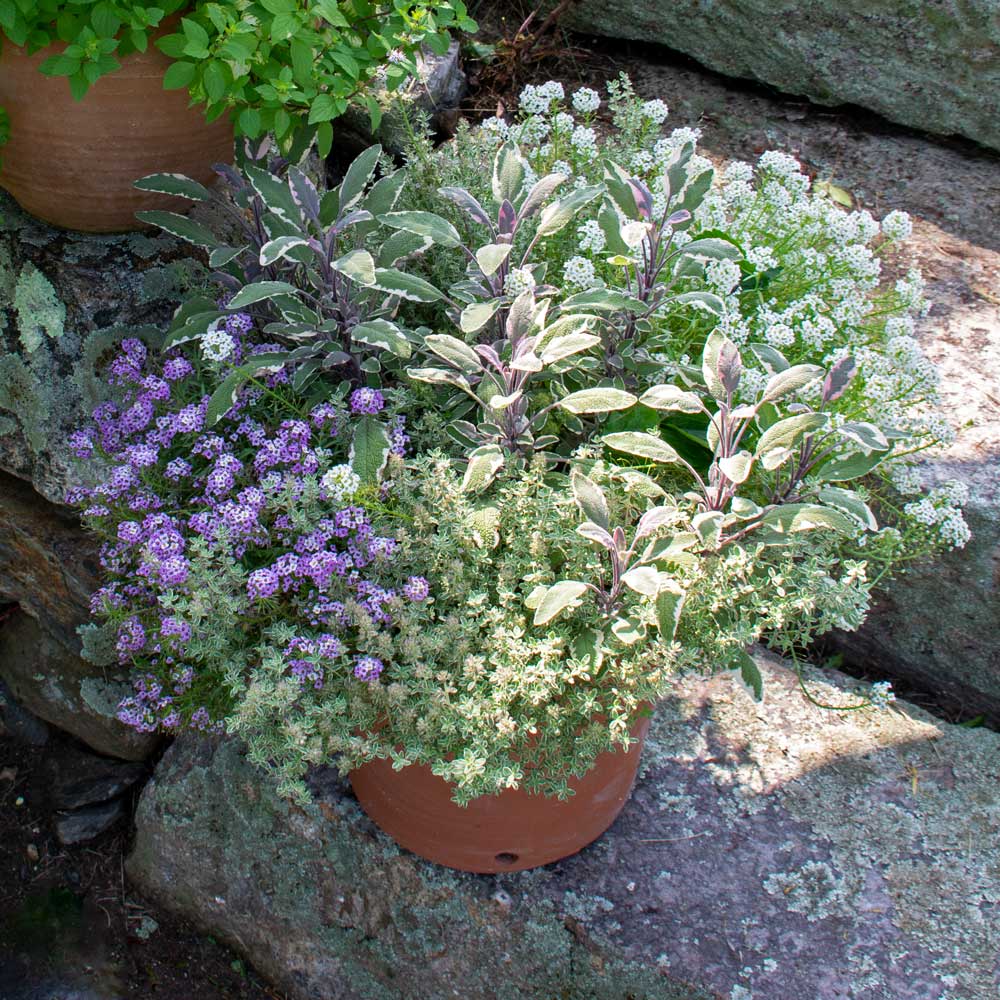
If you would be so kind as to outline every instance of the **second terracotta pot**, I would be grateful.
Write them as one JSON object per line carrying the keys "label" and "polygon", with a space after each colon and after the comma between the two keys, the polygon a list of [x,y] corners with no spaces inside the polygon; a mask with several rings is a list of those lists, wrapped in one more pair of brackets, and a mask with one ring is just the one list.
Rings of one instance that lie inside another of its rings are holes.
{"label": "second terracotta pot", "polygon": [[27,212],[57,226],[91,232],[118,232],[142,228],[135,218],[136,210],[179,207],[176,199],[135,190],[133,181],[151,173],[176,171],[208,184],[213,178],[212,163],[233,161],[233,130],[225,118],[207,124],[199,108],[189,108],[187,90],[163,91],[163,74],[171,62],[150,43],[148,51],[123,58],[121,69],[96,81],[81,101],[73,100],[66,78],[41,75],[38,66],[64,46],[51,46],[32,55],[5,40],[0,55],[0,104],[10,114],[11,141],[0,149],[0,183]]}
{"label": "second terracotta pot", "polygon": [[523,870],[547,864],[576,853],[600,836],[614,821],[630,796],[650,718],[639,718],[631,732],[636,741],[627,751],[603,753],[589,772],[570,783],[576,794],[564,801],[515,789],[476,799],[464,808],[451,801],[452,786],[419,763],[394,772],[390,760],[375,760],[350,773],[350,781],[361,806],[377,825],[403,847],[428,860],[460,870],[483,873]]}

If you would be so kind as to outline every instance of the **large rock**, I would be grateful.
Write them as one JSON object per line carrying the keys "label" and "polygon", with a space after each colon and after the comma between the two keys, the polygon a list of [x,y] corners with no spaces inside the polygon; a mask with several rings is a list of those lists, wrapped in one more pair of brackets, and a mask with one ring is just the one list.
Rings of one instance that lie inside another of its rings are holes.
{"label": "large rock", "polygon": [[105,390],[98,372],[102,358],[125,336],[155,337],[156,325],[169,316],[181,293],[201,280],[205,270],[176,240],[141,233],[122,236],[87,236],[56,230],[27,216],[7,197],[0,198],[0,565],[0,603],[16,602],[23,611],[0,626],[0,673],[20,703],[44,719],[67,730],[102,753],[134,760],[148,755],[157,741],[125,728],[113,716],[124,680],[106,665],[82,660],[78,626],[89,620],[88,602],[98,574],[95,546],[62,503],[68,487],[95,475],[95,468],[75,460],[68,443],[70,434],[80,427]]}
{"label": "large rock", "polygon": [[[345,783],[327,769],[313,774],[314,804],[299,809],[278,798],[270,781],[249,765],[236,744],[183,737],[167,752],[141,799],[128,873],[144,892],[236,948],[294,1000],[436,1000],[458,996],[472,1000],[556,997],[652,1000],[710,997],[732,1000],[939,1000],[943,997],[986,998],[996,991],[996,941],[1000,926],[1000,852],[994,835],[999,821],[1000,735],[940,723],[918,709],[839,711],[816,707],[801,695],[795,673],[772,657],[760,656],[766,684],[765,704],[757,705],[728,677],[686,681],[656,715],[634,796],[611,831],[581,854],[538,871],[493,877],[457,874],[400,851],[364,817]],[[858,704],[857,683],[832,672],[805,678],[812,698],[842,709]]]}
{"label": "large rock", "polygon": [[778,148],[798,156],[808,173],[820,180],[831,180],[878,217],[896,208],[914,215],[914,236],[886,259],[891,279],[915,264],[923,271],[932,308],[916,332],[928,355],[941,367],[946,414],[957,430],[956,443],[924,466],[930,485],[953,477],[967,484],[971,495],[967,516],[973,533],[970,543],[886,582],[864,627],[857,633],[836,635],[835,646],[854,670],[893,679],[967,717],[982,714],[1000,723],[1000,484],[1000,384],[994,360],[1000,356],[1000,248],[994,219],[1000,212],[1000,157],[986,150],[959,149],[931,137],[904,133],[845,112],[820,112],[801,101],[760,93],[695,68],[633,58],[626,67],[641,95],[665,99],[672,110],[668,125],[698,124],[704,130],[700,148],[720,164],[731,159],[753,161],[763,149]]}
{"label": "large rock", "polygon": [[854,103],[878,112],[893,121],[938,133],[962,135],[1000,149],[1000,117],[994,97],[1000,78],[1000,14],[995,0],[969,0],[963,3],[907,1],[873,4],[867,0],[774,3],[767,0],[582,0],[573,5],[564,23],[573,28],[606,36],[659,43],[689,55],[712,69],[733,76],[754,79],[827,105]]}

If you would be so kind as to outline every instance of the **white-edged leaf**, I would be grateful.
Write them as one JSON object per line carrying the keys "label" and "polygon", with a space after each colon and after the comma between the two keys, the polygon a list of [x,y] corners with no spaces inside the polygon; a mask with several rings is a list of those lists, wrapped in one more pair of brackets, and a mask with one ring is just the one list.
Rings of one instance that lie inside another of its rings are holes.
{"label": "white-edged leaf", "polygon": [[236,248],[225,246],[218,246],[209,253],[209,265],[213,268],[222,268],[248,249],[246,245]]}
{"label": "white-edged leaf", "polygon": [[656,598],[656,614],[661,641],[672,642],[675,638],[686,594],[683,588],[674,580],[661,580],[659,593]]}
{"label": "white-edged leaf", "polygon": [[587,589],[587,584],[578,581],[564,580],[549,587],[537,606],[533,620],[535,625],[543,625],[549,622],[565,609],[575,605]]}
{"label": "white-edged leaf", "polygon": [[258,302],[285,295],[295,295],[297,290],[293,285],[282,281],[260,281],[246,285],[238,291],[228,303],[227,308],[232,309],[241,309]]}
{"label": "white-edged leaf", "polygon": [[469,455],[469,461],[463,478],[462,487],[463,492],[480,492],[490,485],[504,464],[504,455],[502,450],[499,446],[491,444],[482,446],[472,451]]}
{"label": "white-edged leaf", "polygon": [[424,346],[435,355],[462,372],[469,374],[479,374],[484,369],[479,356],[472,347],[455,337],[445,334],[431,334],[424,339]]}
{"label": "white-edged leaf", "polygon": [[406,231],[430,239],[435,243],[443,246],[456,247],[461,245],[461,236],[452,224],[432,212],[415,211],[397,211],[386,213],[378,217],[380,222],[392,228]]}
{"label": "white-edged leaf", "polygon": [[374,284],[378,289],[388,292],[406,300],[426,303],[437,301],[443,298],[443,293],[429,282],[419,276],[391,268],[376,267],[374,273],[375,279]]}
{"label": "white-edged leaf", "polygon": [[806,434],[812,433],[824,427],[828,421],[828,415],[820,412],[805,412],[786,417],[766,429],[759,437],[755,454],[761,457],[776,448],[794,448]]}
{"label": "white-edged leaf", "polygon": [[364,484],[372,485],[378,482],[382,471],[387,463],[390,452],[390,442],[384,426],[379,420],[370,415],[363,415],[356,424],[349,453],[349,464]]}
{"label": "white-edged leaf", "polygon": [[510,254],[513,248],[511,243],[502,243],[498,244],[488,244],[475,251],[476,260],[483,274],[487,276],[493,275]]}
{"label": "white-edged leaf", "polygon": [[160,173],[145,176],[134,182],[134,187],[140,190],[182,197],[195,201],[209,201],[212,195],[205,186],[189,177],[175,173]]}
{"label": "white-edged leaf", "polygon": [[742,681],[746,685],[755,701],[761,702],[763,698],[763,679],[757,664],[747,651],[741,649],[730,662],[729,669],[738,670]]}
{"label": "white-edged leaf", "polygon": [[136,212],[136,218],[140,221],[157,227],[171,234],[196,246],[211,250],[217,246],[220,242],[214,233],[205,226],[177,213],[159,210],[148,210]]}
{"label": "white-edged leaf", "polygon": [[673,507],[659,506],[645,511],[641,517],[635,535],[637,541],[652,534],[672,521],[676,513]]}
{"label": "white-edged leaf", "polygon": [[587,350],[601,343],[601,338],[593,334],[580,332],[562,335],[546,340],[540,356],[542,362],[550,364]]}
{"label": "white-edged leaf", "polygon": [[412,355],[412,346],[406,337],[394,323],[381,318],[377,318],[357,325],[351,329],[351,339],[367,345],[384,349],[401,358],[406,359]]}
{"label": "white-edged leaf", "polygon": [[867,529],[873,531],[878,530],[878,523],[874,515],[868,506],[856,492],[842,488],[827,486],[820,489],[817,493],[817,497],[824,504],[838,509],[857,519]]}
{"label": "white-edged leaf", "polygon": [[493,162],[492,185],[492,193],[498,203],[505,201],[515,202],[521,192],[527,171],[527,164],[516,144],[508,141],[498,151]]}
{"label": "white-edged leaf", "polygon": [[749,476],[753,462],[753,455],[748,451],[742,450],[736,454],[718,459],[718,466],[725,476],[734,483],[743,483]]}
{"label": "white-edged leaf", "polygon": [[508,395],[494,395],[489,399],[488,404],[489,408],[495,411],[501,411],[506,409],[515,403],[523,397],[523,392],[518,390]]}
{"label": "white-edged leaf", "polygon": [[362,285],[371,286],[375,284],[375,263],[373,257],[366,249],[354,249],[331,263],[333,269]]}
{"label": "white-edged leaf", "polygon": [[761,524],[784,533],[794,533],[819,529],[830,529],[849,536],[856,532],[857,526],[855,519],[833,508],[815,504],[795,503],[769,508],[761,519]]}
{"label": "white-edged leaf", "polygon": [[259,257],[259,263],[264,266],[270,265],[287,256],[289,252],[297,247],[309,245],[307,240],[300,237],[288,235],[278,237],[269,241],[262,246]]}
{"label": "white-edged leaf", "polygon": [[770,378],[765,387],[762,399],[766,401],[774,401],[789,393],[797,391],[815,380],[824,374],[824,369],[818,365],[808,364],[798,364],[776,373]]}
{"label": "white-edged leaf", "polygon": [[596,543],[611,552],[615,552],[617,549],[614,539],[610,532],[600,525],[592,521],[585,521],[577,527],[576,531],[580,536]]}
{"label": "white-edged leaf", "polygon": [[603,192],[603,187],[598,185],[576,188],[573,192],[547,205],[541,212],[536,233],[540,236],[545,237],[553,235],[563,229],[585,205],[599,196]]}
{"label": "white-edged leaf", "polygon": [[360,200],[368,183],[373,175],[382,151],[381,146],[376,144],[362,151],[350,164],[339,187],[339,208],[342,215]]}
{"label": "white-edged leaf", "polygon": [[461,313],[459,323],[460,329],[465,333],[473,333],[485,326],[494,316],[501,304],[500,300],[492,300],[484,302],[473,302],[466,306]]}

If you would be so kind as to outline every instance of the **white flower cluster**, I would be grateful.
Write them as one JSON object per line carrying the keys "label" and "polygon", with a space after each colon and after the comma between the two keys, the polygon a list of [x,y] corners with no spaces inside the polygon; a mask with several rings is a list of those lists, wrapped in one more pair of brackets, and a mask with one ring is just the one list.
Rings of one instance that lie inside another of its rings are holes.
{"label": "white flower cluster", "polygon": [[589,288],[595,285],[598,280],[596,275],[594,263],[588,258],[577,255],[569,259],[564,266],[563,273],[564,280],[567,285],[583,288]]}
{"label": "white flower cluster", "polygon": [[332,467],[325,473],[321,480],[321,485],[333,502],[340,505],[355,495],[361,484],[361,480],[357,473],[348,465],[341,464]]}
{"label": "white flower cluster", "polygon": [[642,111],[643,115],[656,125],[662,124],[666,119],[668,115],[668,106],[661,99],[655,99],[644,102],[642,106]]}
{"label": "white flower cluster", "polygon": [[581,250],[597,253],[603,250],[606,244],[606,237],[597,220],[588,220],[578,227],[578,245]]}
{"label": "white flower cluster", "polygon": [[236,347],[235,341],[224,329],[214,328],[202,335],[200,343],[203,356],[210,361],[220,363],[228,359],[234,354]]}
{"label": "white flower cluster", "polygon": [[896,701],[896,696],[892,689],[891,682],[880,681],[872,684],[869,694],[869,699],[872,706],[881,710],[887,710],[890,704]]}
{"label": "white flower cluster", "polygon": [[912,222],[908,213],[900,211],[891,211],[882,221],[882,233],[890,240],[905,240],[912,234]]}
{"label": "white flower cluster", "polygon": [[574,92],[572,99],[573,106],[579,113],[588,114],[594,112],[600,107],[600,97],[596,90],[589,88],[581,88]]}
{"label": "white flower cluster", "polygon": [[515,298],[519,295],[528,290],[534,288],[536,284],[534,276],[528,268],[512,268],[505,280],[504,285],[504,291],[506,295]]}
{"label": "white flower cluster", "polygon": [[925,496],[904,506],[904,512],[916,521],[928,527],[934,528],[944,542],[953,548],[963,548],[972,535],[960,508],[969,501],[968,489],[964,484],[953,480],[931,491]]}
{"label": "white flower cluster", "polygon": [[553,103],[564,99],[564,89],[561,83],[554,81],[549,81],[541,85],[529,85],[524,88],[519,96],[519,105],[525,113],[533,115],[541,115],[550,111]]}

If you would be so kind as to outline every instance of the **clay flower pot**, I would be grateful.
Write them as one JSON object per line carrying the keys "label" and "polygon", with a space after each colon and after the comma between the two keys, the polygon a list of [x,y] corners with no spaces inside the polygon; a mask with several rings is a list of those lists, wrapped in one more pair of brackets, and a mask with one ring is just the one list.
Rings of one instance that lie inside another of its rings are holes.
{"label": "clay flower pot", "polygon": [[80,102],[73,99],[66,78],[41,75],[38,66],[63,45],[50,46],[32,55],[5,40],[0,55],[0,104],[10,113],[11,141],[0,149],[0,184],[30,213],[56,226],[92,232],[118,232],[143,228],[135,218],[135,211],[154,208],[176,208],[176,201],[167,196],[138,191],[132,185],[139,177],[158,172],[179,172],[205,183],[213,180],[212,163],[233,161],[233,132],[225,118],[207,124],[198,108],[189,108],[186,90],[163,91],[162,80],[170,61],[151,44],[145,53],[135,53],[123,59],[121,70],[99,79]]}
{"label": "clay flower pot", "polygon": [[419,763],[394,772],[391,762],[380,758],[350,772],[351,785],[365,813],[401,846],[428,860],[459,870],[481,873],[516,871],[542,866],[576,853],[600,836],[613,823],[631,794],[650,718],[641,717],[630,733],[636,741],[627,751],[603,753],[585,776],[570,783],[576,794],[564,801],[515,789],[475,799],[465,808],[453,803],[451,785]]}

